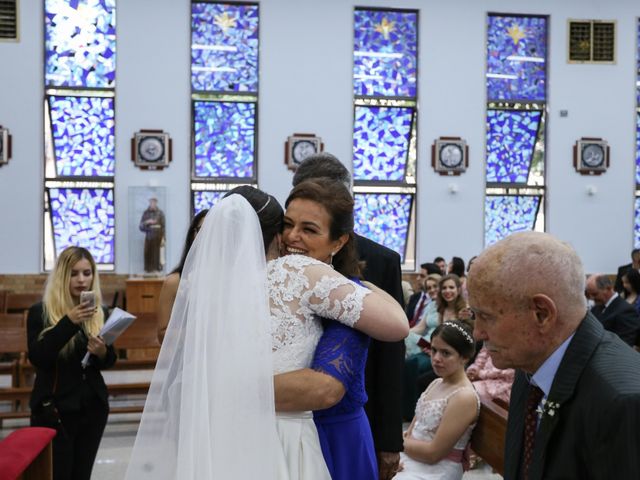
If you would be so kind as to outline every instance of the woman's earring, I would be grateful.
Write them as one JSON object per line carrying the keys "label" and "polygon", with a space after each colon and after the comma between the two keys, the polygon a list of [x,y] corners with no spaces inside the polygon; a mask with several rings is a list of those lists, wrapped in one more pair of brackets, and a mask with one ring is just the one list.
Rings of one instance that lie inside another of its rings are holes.
{"label": "woman's earring", "polygon": [[335,256],[336,252],[331,252],[329,265],[333,268],[334,268],[333,265],[333,257]]}

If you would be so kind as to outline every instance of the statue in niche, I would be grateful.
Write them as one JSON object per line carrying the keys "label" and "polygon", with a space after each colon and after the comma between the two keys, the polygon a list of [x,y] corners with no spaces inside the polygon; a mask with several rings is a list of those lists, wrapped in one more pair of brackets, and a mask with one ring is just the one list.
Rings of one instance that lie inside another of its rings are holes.
{"label": "statue in niche", "polygon": [[144,269],[145,273],[154,274],[161,274],[164,266],[164,259],[162,253],[162,249],[165,238],[165,217],[164,213],[158,206],[158,199],[154,196],[149,198],[149,205],[143,214],[139,223],[139,230],[145,233],[144,250]]}

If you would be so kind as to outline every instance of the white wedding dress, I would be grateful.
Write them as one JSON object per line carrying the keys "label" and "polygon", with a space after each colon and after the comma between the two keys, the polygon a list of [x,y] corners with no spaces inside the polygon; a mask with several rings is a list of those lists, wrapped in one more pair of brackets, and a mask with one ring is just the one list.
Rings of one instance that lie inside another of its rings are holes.
{"label": "white wedding dress", "polygon": [[[321,317],[334,319],[351,327],[357,322],[363,305],[363,300],[369,290],[357,285],[331,270],[326,264],[305,256],[291,255],[268,262],[267,269],[275,374],[282,373],[309,367],[317,344],[322,334]],[[277,413],[276,423],[282,449],[279,465],[279,480],[331,480],[323,456],[311,411],[291,413]]]}
{"label": "white wedding dress", "polygon": [[268,273],[259,221],[253,209],[241,195],[232,195],[221,201],[209,212],[185,262],[170,320],[157,362],[125,478],[129,480],[249,480],[330,480],[310,412],[275,416],[273,375],[309,366],[322,330],[319,316],[337,319],[352,326],[358,319],[367,290],[348,281],[325,264],[306,257],[291,256],[269,262]]}

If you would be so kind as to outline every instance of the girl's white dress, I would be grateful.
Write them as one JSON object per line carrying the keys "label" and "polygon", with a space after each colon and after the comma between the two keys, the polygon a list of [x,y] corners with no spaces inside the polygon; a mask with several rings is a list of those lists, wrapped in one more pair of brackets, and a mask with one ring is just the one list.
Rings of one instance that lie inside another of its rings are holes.
{"label": "girl's white dress", "polygon": [[[451,392],[446,397],[435,399],[427,399],[425,395],[442,379],[436,379],[417,401],[415,416],[416,420],[412,432],[412,437],[418,440],[431,441],[434,437],[441,421],[449,399],[462,390],[470,387],[462,387]],[[463,468],[461,462],[448,459],[444,459],[435,464],[429,464],[417,461],[401,452],[401,462],[404,466],[403,471],[394,476],[394,480],[461,480],[463,473]],[[454,449],[460,451],[465,449],[470,439],[475,423],[467,428],[459,440],[455,443]],[[480,400],[476,393],[479,412]]]}
{"label": "girl's white dress", "polygon": [[[299,255],[289,255],[268,262],[267,267],[268,286],[273,346],[274,375],[309,367],[317,344],[323,332],[320,318],[333,319],[351,327],[358,321],[363,305],[363,299],[370,291],[331,271],[327,265],[312,258]],[[323,457],[316,429],[311,412],[276,414],[276,423],[281,446],[278,479],[283,480],[331,480]]]}

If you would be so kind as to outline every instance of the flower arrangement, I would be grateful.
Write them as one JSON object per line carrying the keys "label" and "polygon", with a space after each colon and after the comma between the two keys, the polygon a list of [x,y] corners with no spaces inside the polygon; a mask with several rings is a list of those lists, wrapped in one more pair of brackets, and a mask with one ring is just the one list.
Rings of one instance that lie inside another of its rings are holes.
{"label": "flower arrangement", "polygon": [[546,399],[542,399],[542,400],[536,411],[540,415],[543,417],[549,415],[547,416],[553,417],[561,405],[557,402],[550,401]]}

